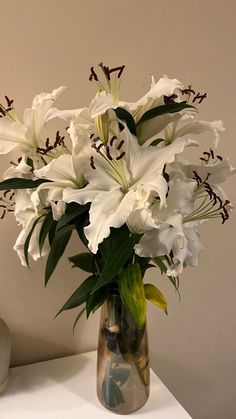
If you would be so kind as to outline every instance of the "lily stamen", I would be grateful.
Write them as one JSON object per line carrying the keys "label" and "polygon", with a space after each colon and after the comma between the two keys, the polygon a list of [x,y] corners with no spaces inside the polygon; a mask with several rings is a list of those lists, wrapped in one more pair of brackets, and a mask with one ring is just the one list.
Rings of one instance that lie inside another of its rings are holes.
{"label": "lily stamen", "polygon": [[110,153],[109,146],[106,146],[106,154],[109,160],[112,161],[113,159]]}
{"label": "lily stamen", "polygon": [[199,104],[207,97],[207,93],[202,94],[198,93],[197,94],[194,98],[192,102],[194,103],[195,101],[199,100],[198,104],[199,102]]}
{"label": "lily stamen", "polygon": [[92,168],[92,169],[96,170],[96,168],[94,162],[93,156],[91,156],[90,159],[90,165]]}
{"label": "lily stamen", "polygon": [[113,136],[110,141],[110,146],[113,146],[114,141],[118,139],[117,138],[116,136]]}
{"label": "lily stamen", "polygon": [[126,154],[124,150],[117,158],[116,156],[116,160],[118,160],[122,159],[125,155]]}
{"label": "lily stamen", "polygon": [[119,151],[124,143],[124,140],[121,140],[121,141],[117,147],[117,151],[118,149]]}
{"label": "lily stamen", "polygon": [[58,130],[56,133],[56,137],[54,142],[51,146],[50,141],[50,140],[48,137],[45,142],[45,147],[37,147],[37,149],[36,149],[39,154],[45,155],[49,155],[50,152],[60,146],[64,148],[66,148],[66,146],[64,142],[65,137],[60,135],[60,133]]}

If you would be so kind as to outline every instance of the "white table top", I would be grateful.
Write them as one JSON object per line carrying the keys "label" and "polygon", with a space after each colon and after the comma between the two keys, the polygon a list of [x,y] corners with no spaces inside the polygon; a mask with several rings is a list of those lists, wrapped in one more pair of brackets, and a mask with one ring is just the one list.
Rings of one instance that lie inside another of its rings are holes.
{"label": "white table top", "polygon": [[[118,416],[113,413],[108,411],[100,404],[96,397],[96,352],[90,352],[88,353],[12,368],[10,374],[10,378],[8,386],[4,393],[0,397],[0,419],[99,419],[114,418]],[[151,370],[151,395],[146,405],[140,410],[129,416],[136,416],[140,419],[146,418],[151,419],[187,419],[191,418],[188,414],[169,391],[155,374]]]}

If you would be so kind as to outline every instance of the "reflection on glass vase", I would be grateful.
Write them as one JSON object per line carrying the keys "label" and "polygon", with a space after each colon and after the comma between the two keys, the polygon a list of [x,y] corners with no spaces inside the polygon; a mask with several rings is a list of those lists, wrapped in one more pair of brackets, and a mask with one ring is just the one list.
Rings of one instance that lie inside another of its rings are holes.
{"label": "reflection on glass vase", "polygon": [[147,332],[146,323],[142,328],[138,328],[133,319],[123,304],[119,296],[113,294],[104,304],[102,308],[98,346],[97,371],[97,393],[99,401],[108,409],[119,414],[129,414],[141,408],[148,400],[150,388],[150,377]]}

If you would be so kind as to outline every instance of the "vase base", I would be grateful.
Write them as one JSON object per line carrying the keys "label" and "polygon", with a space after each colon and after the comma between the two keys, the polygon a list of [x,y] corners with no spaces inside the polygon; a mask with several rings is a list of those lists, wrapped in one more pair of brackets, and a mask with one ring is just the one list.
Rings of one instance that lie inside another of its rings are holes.
{"label": "vase base", "polygon": [[121,411],[117,409],[113,409],[108,406],[107,405],[103,403],[103,401],[98,398],[99,401],[103,407],[107,410],[111,411],[111,412],[121,416],[124,415],[128,415],[136,412],[143,408],[147,403],[149,401],[147,400],[141,405],[133,410],[125,411]]}

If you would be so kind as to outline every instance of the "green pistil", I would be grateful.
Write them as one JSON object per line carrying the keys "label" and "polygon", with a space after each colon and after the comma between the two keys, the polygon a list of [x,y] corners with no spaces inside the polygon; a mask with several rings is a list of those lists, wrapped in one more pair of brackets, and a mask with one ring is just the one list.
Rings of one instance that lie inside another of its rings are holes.
{"label": "green pistil", "polygon": [[122,160],[118,161],[114,159],[110,160],[104,153],[99,150],[98,153],[104,158],[111,168],[112,170],[113,171],[109,172],[110,176],[117,182],[121,185],[122,190],[124,193],[128,192],[129,188],[129,184],[123,172],[123,164]]}

